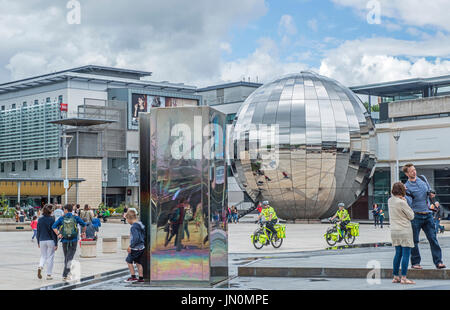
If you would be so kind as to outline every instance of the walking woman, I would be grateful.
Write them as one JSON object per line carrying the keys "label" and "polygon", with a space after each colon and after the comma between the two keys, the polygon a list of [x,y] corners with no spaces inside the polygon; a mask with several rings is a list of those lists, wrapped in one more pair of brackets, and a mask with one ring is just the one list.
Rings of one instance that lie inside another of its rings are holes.
{"label": "walking woman", "polygon": [[[406,193],[406,189],[403,183],[398,182],[393,185],[392,192],[392,196],[389,198],[388,203],[390,222],[392,244],[395,248],[395,256],[393,262],[393,283],[410,284],[415,284],[415,282],[406,278],[411,251],[414,246],[412,226],[411,221],[414,217],[414,213],[407,203],[405,197]],[[400,268],[401,263],[402,274],[400,279],[399,273]]]}
{"label": "walking woman", "polygon": [[45,265],[47,265],[47,280],[52,280],[53,267],[55,251],[57,250],[57,237],[52,228],[53,223],[54,225],[55,219],[51,215],[53,209],[53,205],[45,205],[43,209],[43,216],[38,219],[37,228],[37,236],[38,246],[41,252],[40,261],[38,269],[38,278],[41,279],[42,277],[42,271]]}
{"label": "walking woman", "polygon": [[379,223],[379,211],[378,206],[377,204],[373,204],[373,207],[372,212],[374,220],[374,223],[375,229]]}

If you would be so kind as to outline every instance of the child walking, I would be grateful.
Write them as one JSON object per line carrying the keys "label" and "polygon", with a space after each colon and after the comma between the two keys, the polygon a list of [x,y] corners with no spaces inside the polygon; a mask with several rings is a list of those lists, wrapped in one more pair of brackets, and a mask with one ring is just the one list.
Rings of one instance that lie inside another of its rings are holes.
{"label": "child walking", "polygon": [[33,231],[32,242],[34,242],[34,239],[37,235],[37,224],[38,226],[37,216],[33,216],[32,220],[30,225]]}
{"label": "child walking", "polygon": [[[143,224],[137,219],[137,214],[135,210],[131,209],[126,213],[126,218],[127,222],[131,225],[130,232],[130,245],[127,250],[128,254],[126,261],[128,265],[130,271],[131,277],[124,282],[144,282],[143,273],[143,264],[145,244],[145,228]],[[139,279],[137,279],[135,273],[135,269],[133,263],[136,263],[137,269],[138,269]]]}

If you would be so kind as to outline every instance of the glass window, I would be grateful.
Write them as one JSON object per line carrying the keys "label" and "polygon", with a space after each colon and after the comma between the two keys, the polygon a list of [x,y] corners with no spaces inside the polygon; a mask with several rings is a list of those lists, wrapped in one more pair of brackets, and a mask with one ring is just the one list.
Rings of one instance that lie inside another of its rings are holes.
{"label": "glass window", "polygon": [[114,159],[113,157],[112,162],[112,168],[117,168],[118,164],[117,166],[117,159]]}
{"label": "glass window", "polygon": [[23,107],[27,107],[27,102],[25,100],[23,103]]}
{"label": "glass window", "polygon": [[46,100],[47,103],[50,103],[51,102],[51,98],[49,97],[47,97]]}
{"label": "glass window", "polygon": [[11,165],[11,171],[14,172],[16,171],[15,165],[14,161]]}
{"label": "glass window", "polygon": [[34,170],[38,170],[38,162],[36,159],[34,162]]}
{"label": "glass window", "polygon": [[61,169],[62,167],[62,159],[59,159],[58,162],[58,168]]}
{"label": "glass window", "polygon": [[437,199],[443,207],[446,214],[450,212],[450,169],[449,171],[447,167],[447,170],[435,170],[434,173],[434,185],[437,197]]}
{"label": "glass window", "polygon": [[22,170],[25,171],[27,170],[27,167],[26,162],[23,162],[22,165]]}
{"label": "glass window", "polygon": [[0,170],[3,174],[5,171],[5,167],[4,163],[1,163],[0,168]]}
{"label": "glass window", "polygon": [[388,206],[387,202],[390,196],[390,171],[376,171],[373,177],[374,191],[373,196],[374,194],[374,202],[385,211],[386,218],[388,218]]}
{"label": "glass window", "polygon": [[46,160],[46,168],[47,170],[50,169],[50,160]]}
{"label": "glass window", "polygon": [[63,103],[63,95],[60,95],[58,98],[58,103],[61,103],[59,104]]}
{"label": "glass window", "polygon": [[5,106],[3,106],[5,105],[1,106],[1,110],[4,111],[5,110]]}
{"label": "glass window", "polygon": [[16,104],[12,104],[12,109],[15,109],[16,108]]}
{"label": "glass window", "polygon": [[34,104],[37,105],[39,104],[39,100],[35,99],[37,100],[34,100]]}

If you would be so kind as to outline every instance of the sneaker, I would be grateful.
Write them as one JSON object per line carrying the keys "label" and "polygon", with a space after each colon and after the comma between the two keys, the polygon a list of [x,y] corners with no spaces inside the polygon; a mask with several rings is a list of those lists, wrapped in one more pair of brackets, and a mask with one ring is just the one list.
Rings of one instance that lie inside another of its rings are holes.
{"label": "sneaker", "polygon": [[42,273],[41,275],[42,268],[40,267],[39,266],[37,275],[39,279],[42,279]]}
{"label": "sneaker", "polygon": [[131,282],[135,282],[139,281],[139,279],[135,277],[133,277],[135,278],[131,277],[124,281],[125,282],[130,283]]}
{"label": "sneaker", "polygon": [[48,281],[53,280],[53,277],[51,275],[47,275],[46,280],[50,280]]}
{"label": "sneaker", "polygon": [[138,280],[133,282],[135,283],[143,283],[146,281],[143,279],[136,279]]}

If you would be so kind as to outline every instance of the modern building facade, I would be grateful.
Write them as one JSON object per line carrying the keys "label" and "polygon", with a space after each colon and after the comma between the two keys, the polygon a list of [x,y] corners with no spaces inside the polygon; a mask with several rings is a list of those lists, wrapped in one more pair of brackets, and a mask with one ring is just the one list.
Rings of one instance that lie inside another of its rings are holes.
{"label": "modern building facade", "polygon": [[[194,106],[201,105],[201,96],[195,94],[195,87],[165,82],[154,82],[147,80],[151,72],[103,67],[91,65],[2,84],[0,86],[0,178],[18,184],[19,180],[38,180],[45,184],[47,180],[58,178],[62,183],[66,169],[63,134],[71,137],[68,153],[67,174],[69,179],[73,179],[72,185],[68,192],[68,203],[89,204],[95,208],[104,200],[110,205],[118,206],[121,202],[138,206],[138,112],[148,112],[151,107]],[[14,204],[19,196],[22,202],[37,205],[48,201],[48,191],[39,190],[27,195],[7,195]],[[51,202],[64,202],[65,197],[55,194],[50,197]],[[4,187],[0,184],[0,194]]]}
{"label": "modern building facade", "polygon": [[[355,93],[364,95],[377,96],[380,107],[379,118],[376,122],[378,140],[377,161],[377,168],[368,190],[368,203],[370,207],[375,202],[387,211],[387,203],[392,185],[397,179],[405,182],[406,178],[401,170],[402,165],[410,162],[415,165],[418,173],[426,176],[432,188],[436,189],[438,201],[444,206],[445,215],[450,212],[450,144],[448,143],[450,134],[450,75],[423,79],[422,78],[351,87]],[[370,219],[373,216],[369,212]]]}
{"label": "modern building facade", "polygon": [[[210,106],[226,115],[226,120],[228,127],[232,124],[236,116],[239,109],[246,99],[257,89],[263,85],[259,83],[241,81],[239,82],[229,83],[211,86],[203,88],[197,89],[197,94],[202,96],[203,104]],[[250,199],[246,196],[237,182],[229,165],[228,170],[228,203],[230,207],[234,205],[239,210],[243,210],[247,209],[253,205]]]}

